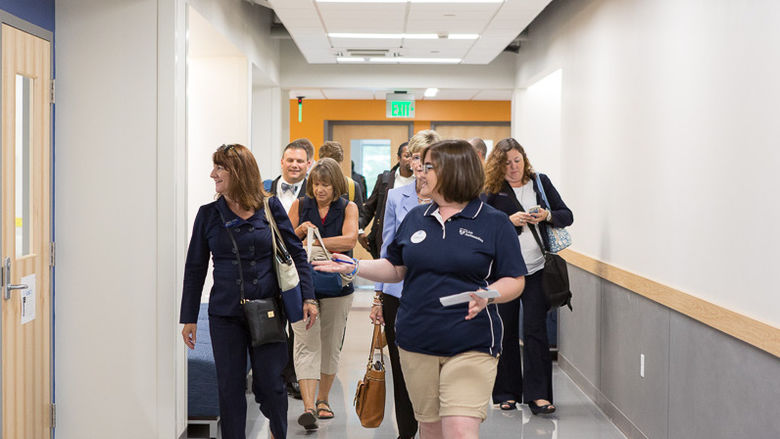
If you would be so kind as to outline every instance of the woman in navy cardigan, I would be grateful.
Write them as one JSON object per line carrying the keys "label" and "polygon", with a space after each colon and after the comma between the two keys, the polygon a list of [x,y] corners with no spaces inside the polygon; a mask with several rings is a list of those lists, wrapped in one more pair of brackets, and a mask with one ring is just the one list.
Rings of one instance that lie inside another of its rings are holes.
{"label": "woman in navy cardigan", "polygon": [[[501,410],[513,410],[522,396],[534,414],[554,412],[552,382],[552,364],[547,333],[546,318],[549,307],[542,288],[542,277],[544,269],[544,254],[534,237],[531,228],[535,228],[547,249],[547,226],[564,227],[573,224],[573,214],[563,201],[548,177],[542,173],[538,175],[551,206],[545,206],[536,179],[536,175],[522,146],[513,137],[499,141],[486,161],[485,202],[506,213],[515,227],[528,273],[524,291],[521,297],[510,302],[499,304],[499,312],[504,323],[503,354],[499,360],[497,375],[493,391],[493,402],[500,404]],[[520,299],[523,305],[523,331],[524,335],[523,376],[516,372],[521,369],[518,327]]]}
{"label": "woman in navy cardigan", "polygon": [[[287,436],[287,398],[282,372],[288,357],[286,342],[264,344],[253,348],[247,322],[240,305],[240,283],[243,276],[245,299],[273,298],[280,294],[272,259],[273,252],[272,233],[264,209],[264,198],[270,196],[262,190],[262,181],[256,161],[248,148],[237,144],[221,146],[213,155],[214,168],[211,173],[218,199],[201,207],[195,219],[185,267],[180,319],[184,343],[193,350],[196,342],[197,320],[203,287],[210,258],[213,262],[214,283],[209,296],[209,326],[217,376],[222,438],[244,439],[246,419],[246,359],[249,354],[253,372],[252,389],[261,411],[268,419],[272,438],[281,439]],[[268,205],[297,268],[301,290],[294,289],[284,293],[283,298],[291,320],[302,316],[310,328],[319,312],[316,306],[305,301],[314,298],[311,270],[301,243],[295,234],[281,203],[275,197],[268,199]],[[241,264],[236,260],[235,248],[228,233],[228,227],[232,231],[240,254]]]}

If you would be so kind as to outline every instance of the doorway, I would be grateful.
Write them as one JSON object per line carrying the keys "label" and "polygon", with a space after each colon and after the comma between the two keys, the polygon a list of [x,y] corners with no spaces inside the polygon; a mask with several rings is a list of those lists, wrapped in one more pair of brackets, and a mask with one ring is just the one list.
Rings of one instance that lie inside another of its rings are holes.
{"label": "doorway", "polygon": [[0,279],[2,286],[2,325],[2,385],[0,389],[2,405],[2,437],[39,439],[51,436],[52,420],[52,371],[51,220],[51,42],[3,23],[2,29],[2,175],[0,182],[2,189],[0,248]]}
{"label": "doorway", "polygon": [[[352,121],[327,121],[326,126],[326,138],[337,141],[341,144],[344,152],[344,160],[342,164],[342,170],[346,176],[351,176],[351,161],[355,160],[355,171],[365,177],[368,189],[365,200],[371,195],[371,191],[378,175],[396,164],[398,160],[396,152],[400,144],[407,141],[413,135],[413,123],[409,122],[381,121],[362,122]],[[355,249],[355,256],[360,259],[372,259],[371,255],[361,246],[357,245]],[[365,230],[366,234],[370,232],[370,223]]]}

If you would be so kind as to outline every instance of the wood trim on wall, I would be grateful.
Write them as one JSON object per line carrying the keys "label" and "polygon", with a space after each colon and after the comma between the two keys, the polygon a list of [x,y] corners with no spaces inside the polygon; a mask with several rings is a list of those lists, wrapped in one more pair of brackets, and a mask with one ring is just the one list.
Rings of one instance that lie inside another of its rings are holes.
{"label": "wood trim on wall", "polygon": [[780,329],[667,286],[572,250],[568,249],[559,253],[568,263],[685,315],[767,352],[780,358]]}

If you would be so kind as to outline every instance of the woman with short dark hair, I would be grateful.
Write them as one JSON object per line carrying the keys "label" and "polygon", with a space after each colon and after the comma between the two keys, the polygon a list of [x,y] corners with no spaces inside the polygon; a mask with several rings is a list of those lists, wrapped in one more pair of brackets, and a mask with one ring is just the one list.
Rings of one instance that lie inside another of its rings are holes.
{"label": "woman with short dark hair", "polygon": [[[485,204],[478,198],[484,181],[481,162],[469,143],[461,140],[448,140],[435,143],[423,151],[420,196],[432,198],[432,203],[415,207],[407,214],[387,248],[387,257],[376,260],[354,261],[354,265],[330,261],[313,262],[317,270],[346,273],[353,272],[370,280],[385,282],[404,282],[395,327],[403,373],[416,418],[420,425],[421,437],[428,439],[457,437],[478,438],[480,423],[486,418],[500,350],[503,329],[494,300],[478,296],[474,291],[488,289],[496,291],[495,303],[511,301],[523,291],[525,269],[513,228],[505,215]],[[463,292],[472,292],[466,302],[444,307],[439,298]],[[337,259],[345,259],[345,255],[336,255]]]}
{"label": "woman with short dark hair", "polygon": [[[537,174],[542,188],[538,187],[536,175],[522,146],[512,137],[498,142],[486,162],[485,200],[488,204],[506,213],[515,228],[521,251],[517,256],[522,256],[528,272],[525,290],[521,298],[499,305],[499,311],[507,329],[503,342],[504,352],[499,361],[497,378],[493,391],[493,400],[503,410],[515,410],[517,400],[528,404],[533,414],[546,414],[554,412],[552,389],[552,361],[549,349],[546,320],[549,307],[542,289],[542,278],[544,270],[544,253],[532,234],[536,234],[548,249],[546,228],[551,226],[564,227],[573,223],[573,214],[563,201],[548,177],[543,174]],[[519,324],[520,300],[522,300],[524,345],[521,365],[518,328]],[[551,205],[545,208],[541,194],[543,189]]]}
{"label": "woman with short dark hair", "polygon": [[[243,288],[246,299],[275,298],[280,293],[273,263],[273,235],[266,218],[264,203],[266,196],[257,164],[250,150],[242,145],[232,144],[220,146],[213,155],[214,166],[211,174],[218,200],[200,207],[195,220],[185,265],[180,320],[184,324],[182,332],[185,344],[191,349],[195,348],[199,306],[210,257],[213,261],[214,284],[209,297],[209,326],[217,378],[222,438],[245,439],[246,409],[246,370],[248,353],[253,371],[252,390],[263,414],[268,418],[272,437],[279,439],[287,437],[287,400],[282,372],[288,358],[286,342],[264,344],[253,348],[246,319],[241,308],[241,278],[245,279]],[[281,202],[274,198],[268,198],[268,206],[298,270],[302,298],[294,291],[290,301],[300,306],[302,299],[313,299],[314,295],[310,268],[305,253],[290,224]],[[317,315],[317,308],[304,302],[302,326],[311,326]],[[237,251],[242,261],[239,267],[236,256]]]}

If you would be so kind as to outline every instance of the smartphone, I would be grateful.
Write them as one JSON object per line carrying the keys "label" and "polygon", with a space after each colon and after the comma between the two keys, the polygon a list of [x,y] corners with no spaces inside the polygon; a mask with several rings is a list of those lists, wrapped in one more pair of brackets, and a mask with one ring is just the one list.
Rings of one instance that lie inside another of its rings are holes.
{"label": "smartphone", "polygon": [[540,206],[537,205],[532,207],[528,210],[528,213],[538,213],[540,209]]}

